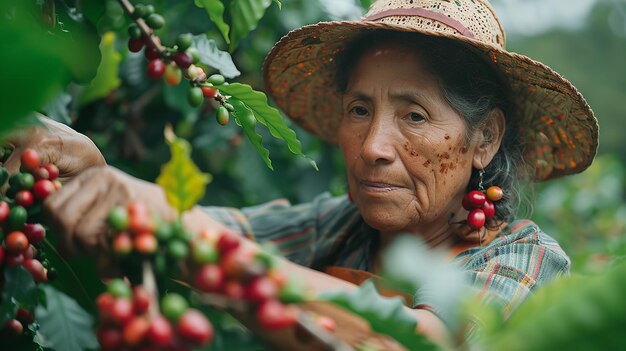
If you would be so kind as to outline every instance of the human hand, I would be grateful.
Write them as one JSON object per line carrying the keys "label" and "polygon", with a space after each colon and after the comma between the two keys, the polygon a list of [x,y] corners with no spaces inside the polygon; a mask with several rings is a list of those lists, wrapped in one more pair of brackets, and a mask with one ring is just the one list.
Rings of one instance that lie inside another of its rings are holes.
{"label": "human hand", "polygon": [[13,152],[4,164],[10,174],[16,172],[20,166],[20,156],[26,148],[33,148],[39,155],[42,163],[54,163],[59,169],[59,180],[64,184],[88,168],[106,165],[105,159],[95,145],[89,138],[65,125],[40,115],[39,119],[45,126],[30,126],[8,137],[5,142],[14,148]]}

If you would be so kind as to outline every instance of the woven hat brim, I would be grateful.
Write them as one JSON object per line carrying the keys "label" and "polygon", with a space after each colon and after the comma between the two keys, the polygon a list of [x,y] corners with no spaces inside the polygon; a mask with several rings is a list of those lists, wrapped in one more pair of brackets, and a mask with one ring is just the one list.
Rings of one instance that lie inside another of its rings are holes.
{"label": "woven hat brim", "polygon": [[483,53],[507,79],[513,94],[513,111],[519,120],[520,138],[523,144],[525,162],[531,169],[531,176],[536,182],[582,172],[592,163],[598,147],[598,123],[589,105],[575,87],[567,80],[545,65],[526,56],[506,51],[500,48],[461,35],[451,34],[393,24],[359,21],[333,21],[304,26],[285,35],[272,49],[266,58],[263,67],[263,75],[267,92],[284,112],[304,129],[331,143],[336,144],[336,133],[341,114],[341,97],[335,87],[335,57],[351,39],[367,31],[378,30],[388,30],[418,33],[461,41]]}

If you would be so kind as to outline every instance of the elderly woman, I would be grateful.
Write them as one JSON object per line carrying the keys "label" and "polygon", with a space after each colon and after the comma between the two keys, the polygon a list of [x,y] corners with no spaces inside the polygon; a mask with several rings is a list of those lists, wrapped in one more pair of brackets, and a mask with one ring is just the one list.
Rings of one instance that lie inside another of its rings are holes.
{"label": "elderly woman", "polygon": [[[424,240],[430,246],[449,250],[458,266],[467,272],[471,282],[489,300],[500,302],[508,314],[539,286],[568,271],[569,259],[556,242],[530,221],[515,219],[521,183],[526,180],[540,181],[583,171],[591,162],[597,149],[597,122],[585,100],[569,82],[539,62],[504,50],[504,31],[488,2],[480,0],[381,0],[374,3],[363,21],[322,23],[295,30],[282,39],[269,54],[264,67],[267,91],[288,116],[316,135],[339,146],[344,157],[350,194],[336,199],[324,194],[307,204],[293,205],[280,201],[242,210],[227,208],[195,208],[183,218],[190,229],[208,226],[216,228],[226,227],[255,241],[274,241],[291,262],[285,270],[306,276],[318,291],[353,286],[323,273],[336,271],[335,266],[377,273],[381,253],[397,235],[408,233]],[[86,165],[74,164],[61,171],[80,174],[46,202],[47,210],[65,233],[64,244],[71,249],[107,248],[103,227],[105,215],[112,205],[139,198],[164,216],[172,216],[159,187],[131,177],[111,168],[98,167],[83,171]],[[51,159],[86,156],[102,164],[96,149],[78,136],[67,134],[59,140],[54,132],[28,140],[36,146],[55,140],[66,141],[60,155],[49,149]],[[421,332],[438,339],[446,328],[427,298],[417,294],[410,307],[420,322]]]}

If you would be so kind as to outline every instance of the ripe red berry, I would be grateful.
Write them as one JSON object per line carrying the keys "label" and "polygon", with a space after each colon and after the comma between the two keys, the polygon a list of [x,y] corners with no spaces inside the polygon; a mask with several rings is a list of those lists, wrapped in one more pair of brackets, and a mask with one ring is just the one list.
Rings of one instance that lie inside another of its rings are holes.
{"label": "ripe red berry", "polygon": [[217,241],[216,245],[219,252],[222,255],[232,250],[236,249],[240,246],[240,242],[239,238],[235,235],[230,233],[222,233]]}
{"label": "ripe red berry", "polygon": [[8,204],[4,201],[0,201],[0,223],[3,223],[8,217],[10,213],[10,209]]}
{"label": "ripe red berry", "polygon": [[104,292],[97,297],[96,303],[100,318],[105,321],[113,321],[112,315],[111,313],[112,307],[116,300],[112,294],[108,292]]}
{"label": "ripe red berry", "polygon": [[34,313],[32,313],[21,307],[17,311],[16,315],[16,319],[23,323],[25,325],[27,325],[33,323],[35,319],[34,318]]}
{"label": "ripe red berry", "polygon": [[5,246],[8,252],[15,255],[23,253],[28,247],[29,243],[27,236],[23,232],[15,231],[8,234],[5,238]]}
{"label": "ripe red berry", "polygon": [[25,250],[23,254],[25,259],[32,259],[36,257],[37,252],[36,248],[32,245],[29,245],[27,249]]}
{"label": "ripe red berry", "polygon": [[123,343],[122,332],[118,327],[108,326],[101,326],[97,332],[97,338],[102,350],[109,351],[117,350],[121,348]]}
{"label": "ripe red berry", "polygon": [[491,201],[498,201],[502,199],[503,195],[503,191],[500,187],[496,186],[492,186],[487,189],[486,194],[487,199]]}
{"label": "ripe red berry", "polygon": [[495,207],[493,202],[487,199],[481,208],[483,211],[487,219],[492,218],[495,214]]}
{"label": "ripe red berry", "polygon": [[211,342],[214,332],[212,325],[202,313],[194,309],[189,309],[181,316],[177,323],[176,329],[179,336],[184,340],[192,343],[198,346],[203,346]]}
{"label": "ripe red berry", "polygon": [[155,59],[159,58],[159,54],[157,50],[151,47],[146,47],[145,51],[144,49],[144,54],[145,58],[151,61]]}
{"label": "ripe red berry", "polygon": [[139,315],[145,313],[148,309],[151,303],[152,297],[148,291],[143,287],[138,285],[133,288],[133,293],[132,300],[134,312]]}
{"label": "ripe red berry", "polygon": [[276,297],[278,293],[278,288],[273,281],[269,278],[265,276],[261,276],[253,280],[245,289],[246,293],[245,297],[250,300],[259,303],[263,302],[267,300],[272,299]]}
{"label": "ripe red berry", "polygon": [[468,198],[469,201],[473,208],[478,208],[482,206],[486,199],[486,195],[482,192],[477,190],[473,190],[475,191],[472,191],[467,194]]}
{"label": "ripe red berry", "polygon": [[133,240],[129,234],[125,232],[120,232],[122,233],[117,234],[113,240],[112,246],[115,253],[119,255],[127,255],[132,251],[133,247]]}
{"label": "ripe red berry", "polygon": [[28,190],[19,190],[15,196],[15,203],[26,208],[30,207],[34,203],[34,199],[33,194]]}
{"label": "ripe red berry", "polygon": [[36,244],[44,240],[46,236],[46,232],[44,227],[38,223],[25,223],[23,230],[24,233],[27,237],[30,244]]}
{"label": "ripe red berry", "polygon": [[4,248],[0,245],[0,267],[4,262],[5,255],[4,251]]}
{"label": "ripe red berry", "polygon": [[49,179],[50,176],[48,170],[47,170],[43,167],[39,167],[33,174],[35,178],[35,180]]}
{"label": "ripe red berry", "polygon": [[149,255],[154,253],[157,249],[158,243],[156,239],[153,234],[149,233],[142,233],[137,235],[134,239],[133,245],[136,251],[142,254]]}
{"label": "ripe red berry", "polygon": [[21,165],[26,169],[32,172],[34,172],[39,168],[40,164],[40,159],[38,154],[34,149],[28,148],[22,152],[21,157]]}
{"label": "ripe red berry", "polygon": [[472,229],[477,230],[483,227],[485,223],[486,218],[485,214],[482,209],[474,209],[468,214],[467,221],[468,224]]}
{"label": "ripe red berry", "polygon": [[203,86],[201,87],[203,94],[203,96],[206,98],[215,98],[215,97],[217,94],[217,89],[207,86]]}
{"label": "ripe red berry", "polygon": [[169,346],[172,340],[173,334],[173,329],[170,323],[165,317],[159,315],[152,319],[147,335],[148,339],[154,344],[161,347]]}
{"label": "ripe red berry", "polygon": [[292,306],[286,306],[276,300],[268,300],[260,304],[257,310],[257,319],[260,325],[267,329],[272,330],[287,328],[295,325],[297,318],[297,310]]}
{"label": "ripe red berry", "polygon": [[224,282],[224,275],[220,267],[214,264],[207,264],[200,267],[195,274],[194,279],[194,283],[195,287],[204,292],[219,292],[223,288]]}
{"label": "ripe red berry", "polygon": [[53,164],[49,163],[48,164],[44,164],[42,167],[46,169],[49,175],[48,179],[52,181],[56,180],[59,175],[59,170],[57,166]]}
{"label": "ripe red berry", "polygon": [[123,331],[123,338],[126,345],[133,346],[139,345],[145,338],[147,334],[150,327],[150,322],[145,318],[140,316],[138,317],[134,317],[124,326]]}
{"label": "ripe red berry", "polygon": [[14,266],[22,263],[24,260],[25,259],[23,254],[18,254],[16,255],[10,254],[6,256],[5,261],[6,265],[9,266]]}
{"label": "ripe red berry", "polygon": [[129,39],[128,44],[128,48],[130,52],[139,52],[142,48],[144,44],[144,43],[141,37],[137,39]]}
{"label": "ripe red berry", "polygon": [[147,67],[147,73],[150,78],[155,80],[161,78],[165,72],[166,65],[165,64],[162,60],[157,58],[150,61]]}
{"label": "ripe red berry", "polygon": [[223,291],[225,295],[232,299],[243,299],[245,295],[245,290],[243,284],[236,280],[228,280],[224,285]]}
{"label": "ripe red berry", "polygon": [[22,262],[22,266],[28,270],[31,274],[36,282],[47,282],[47,272],[45,268],[41,263],[41,262],[35,259],[26,259]]}
{"label": "ripe red berry", "polygon": [[48,180],[39,180],[34,184],[33,191],[35,198],[40,200],[44,200],[51,194],[56,191],[55,185],[54,185],[52,181]]}
{"label": "ripe red berry", "polygon": [[23,327],[22,323],[15,319],[9,319],[5,324],[3,328],[7,330],[15,336],[21,336],[23,332]]}
{"label": "ripe red berry", "polygon": [[111,307],[110,315],[114,321],[120,325],[124,325],[130,321],[133,316],[133,307],[132,303],[129,299],[125,298],[117,298]]}
{"label": "ripe red berry", "polygon": [[185,53],[179,52],[175,54],[173,59],[176,64],[182,69],[187,69],[192,63],[192,58],[188,55]]}

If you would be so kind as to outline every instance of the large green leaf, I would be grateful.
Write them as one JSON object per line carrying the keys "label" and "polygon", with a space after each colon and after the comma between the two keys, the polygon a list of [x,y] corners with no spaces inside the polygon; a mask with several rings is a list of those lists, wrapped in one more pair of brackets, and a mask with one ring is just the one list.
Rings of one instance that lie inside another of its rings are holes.
{"label": "large green leaf", "polygon": [[379,295],[372,281],[366,281],[356,291],[350,292],[341,291],[324,293],[321,298],[348,310],[360,316],[369,322],[373,330],[381,334],[388,335],[405,346],[408,350],[436,350],[437,348],[430,342],[423,335],[416,333],[417,321],[405,308],[400,297],[386,298]]}
{"label": "large green leaf", "polygon": [[39,335],[39,341],[42,346],[56,350],[71,351],[82,351],[86,349],[94,349],[98,347],[96,338],[92,330],[93,318],[84,310],[70,297],[50,286],[44,285],[44,289],[46,294],[48,303],[46,308],[38,306],[35,313],[37,320],[40,324]]}
{"label": "large green leaf", "polygon": [[230,43],[230,39],[229,34],[230,28],[228,24],[224,21],[224,12],[225,8],[221,0],[194,0],[194,2],[197,7],[204,8],[209,16],[209,17],[215,24],[221,33],[227,43]]}
{"label": "large green leaf", "polygon": [[266,10],[271,4],[273,0],[238,0],[230,2],[230,10],[232,29],[230,35],[230,45],[229,49],[232,53],[240,41],[248,35],[248,33],[255,29],[259,21],[263,16]]}
{"label": "large green leaf", "polygon": [[535,351],[550,350],[613,350],[624,349],[624,327],[626,323],[626,261],[596,277],[584,277],[576,276],[560,279],[541,289],[518,309],[503,327],[502,331],[487,338],[484,343],[491,350],[531,350]]}
{"label": "large green leaf", "polygon": [[307,157],[302,151],[302,147],[301,143],[297,138],[296,133],[288,127],[277,109],[270,106],[265,94],[261,92],[253,90],[251,86],[239,83],[232,83],[228,85],[223,85],[219,87],[220,91],[237,99],[245,104],[254,114],[257,120],[268,128],[273,137],[284,140],[287,144],[290,151],[295,154],[303,157],[307,159],[316,170],[317,168],[315,162]]}
{"label": "large green leaf", "polygon": [[2,299],[0,303],[0,325],[4,325],[7,320],[15,318],[16,313],[19,308],[32,309],[38,302],[38,297],[37,288],[31,275],[24,267],[19,266],[4,267],[4,285],[2,291]]}
{"label": "large green leaf", "polygon": [[88,87],[83,91],[80,97],[80,104],[84,105],[93,101],[104,97],[120,86],[121,81],[118,75],[121,56],[115,47],[115,34],[112,32],[107,32],[102,37],[100,45],[100,50],[102,58],[95,77],[90,83]]}
{"label": "large green leaf", "polygon": [[269,157],[269,151],[262,145],[262,137],[255,131],[254,113],[241,101],[237,98],[232,97],[227,100],[233,105],[234,109],[233,114],[237,124],[241,126],[244,132],[265,163],[267,167],[273,170],[273,166]]}
{"label": "large green leaf", "polygon": [[209,39],[204,35],[198,35],[193,37],[193,46],[200,52],[200,61],[204,64],[217,69],[224,76],[228,78],[233,78],[238,76],[241,74],[235,65],[230,54],[227,52],[219,50],[215,41]]}
{"label": "large green leaf", "polygon": [[170,205],[181,213],[192,208],[203,197],[206,185],[212,180],[211,174],[202,173],[193,162],[190,156],[191,148],[188,142],[175,136],[170,129],[166,129],[166,139],[170,147],[171,157],[170,161],[162,167],[161,172],[156,181],[164,190],[168,201]]}

